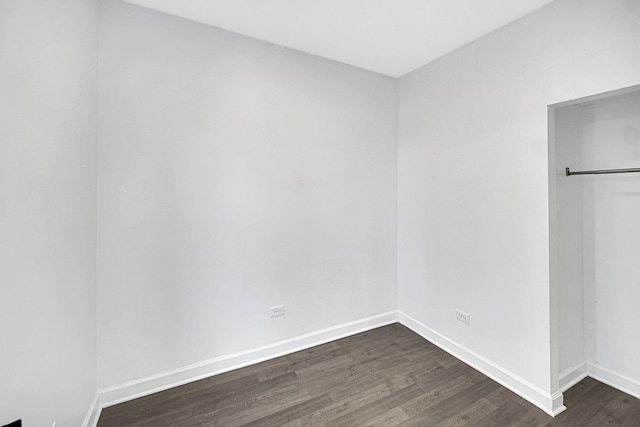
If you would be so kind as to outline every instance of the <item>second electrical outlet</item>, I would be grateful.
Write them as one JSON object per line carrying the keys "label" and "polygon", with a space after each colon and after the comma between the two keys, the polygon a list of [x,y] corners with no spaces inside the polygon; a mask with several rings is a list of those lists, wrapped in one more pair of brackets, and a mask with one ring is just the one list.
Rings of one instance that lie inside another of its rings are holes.
{"label": "second electrical outlet", "polygon": [[270,317],[274,317],[283,316],[285,313],[285,306],[283,305],[278,305],[280,306],[275,306],[270,308]]}

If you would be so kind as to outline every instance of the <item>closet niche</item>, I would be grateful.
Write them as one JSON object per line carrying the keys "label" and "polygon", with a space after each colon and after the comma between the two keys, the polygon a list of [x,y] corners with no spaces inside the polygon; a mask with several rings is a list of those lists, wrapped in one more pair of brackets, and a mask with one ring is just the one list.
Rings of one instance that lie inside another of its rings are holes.
{"label": "closet niche", "polygon": [[550,107],[550,171],[551,243],[552,296],[555,300],[555,337],[557,341],[557,378],[560,391],[564,391],[587,375],[640,398],[640,86]]}

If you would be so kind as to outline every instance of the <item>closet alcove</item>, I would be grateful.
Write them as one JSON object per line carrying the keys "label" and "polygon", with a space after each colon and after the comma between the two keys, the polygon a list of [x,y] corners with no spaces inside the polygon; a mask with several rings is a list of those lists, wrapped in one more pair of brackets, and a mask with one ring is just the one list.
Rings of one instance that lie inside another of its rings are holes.
{"label": "closet alcove", "polygon": [[[640,172],[631,170],[620,173],[619,169],[640,169],[640,85],[630,88],[549,106],[550,144],[549,148],[550,218],[550,255],[552,326],[552,387],[562,393],[587,375],[640,398]],[[598,174],[567,175],[566,168],[572,171],[598,171]]]}

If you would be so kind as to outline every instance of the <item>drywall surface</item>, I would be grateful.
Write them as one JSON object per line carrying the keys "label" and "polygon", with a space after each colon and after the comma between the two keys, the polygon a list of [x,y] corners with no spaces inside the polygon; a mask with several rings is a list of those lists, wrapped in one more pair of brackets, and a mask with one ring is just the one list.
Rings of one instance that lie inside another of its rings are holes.
{"label": "drywall surface", "polygon": [[[104,387],[259,346],[395,309],[396,203],[396,122],[397,82],[393,79],[117,1],[101,1],[98,198],[98,269],[99,381]],[[269,318],[269,306],[286,305],[284,317]]]}
{"label": "drywall surface", "polygon": [[[639,331],[640,315],[637,304],[640,299],[640,266],[638,262],[640,255],[640,178],[637,174],[586,176],[583,180],[584,214],[584,264],[585,310],[587,314],[585,351],[587,360],[599,366],[640,383],[640,367],[637,362],[640,351]],[[583,163],[585,168],[594,169],[637,168],[640,163],[640,93],[583,107],[582,137],[583,141]]]}
{"label": "drywall surface", "polygon": [[22,417],[25,426],[51,426],[55,420],[59,426],[79,426],[96,391],[95,254],[96,250],[96,150],[97,2],[86,0],[7,0],[0,3],[0,426]]}
{"label": "drywall surface", "polygon": [[583,169],[582,160],[582,107],[573,105],[555,109],[555,151],[556,156],[555,173],[557,213],[556,217],[557,235],[557,282],[559,365],[559,373],[571,368],[584,362],[584,327],[583,256],[583,205],[582,188],[583,176],[566,176],[565,168],[568,167],[574,171]]}
{"label": "drywall surface", "polygon": [[[558,0],[522,19],[402,78],[399,85],[398,242],[398,283],[399,309],[412,317],[543,390],[553,392],[557,387],[550,379],[551,364],[550,303],[547,105],[640,83],[640,2],[624,0]],[[454,319],[456,308],[471,314],[470,326]]]}

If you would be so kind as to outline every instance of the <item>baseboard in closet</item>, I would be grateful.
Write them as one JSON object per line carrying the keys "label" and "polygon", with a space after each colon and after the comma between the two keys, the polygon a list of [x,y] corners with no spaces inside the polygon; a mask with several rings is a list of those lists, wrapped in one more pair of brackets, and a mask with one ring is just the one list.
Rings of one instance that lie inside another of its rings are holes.
{"label": "baseboard in closet", "polygon": [[588,376],[588,364],[585,362],[581,362],[581,363],[566,369],[559,374],[559,387],[561,392],[565,392],[576,384],[581,381]]}
{"label": "baseboard in closet", "polygon": [[560,373],[560,390],[564,392],[583,379],[588,376],[594,379],[617,389],[623,392],[640,399],[640,382],[634,379],[604,367],[594,362],[586,361],[567,369]]}

